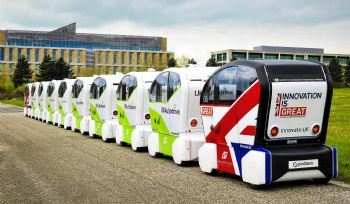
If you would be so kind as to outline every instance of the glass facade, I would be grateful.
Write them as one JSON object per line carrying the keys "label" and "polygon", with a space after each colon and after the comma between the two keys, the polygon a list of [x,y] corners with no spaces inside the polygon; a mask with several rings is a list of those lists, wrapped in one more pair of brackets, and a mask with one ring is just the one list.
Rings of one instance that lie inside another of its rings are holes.
{"label": "glass facade", "polygon": [[37,49],[35,49],[35,61],[39,61],[39,50]]}
{"label": "glass facade", "polygon": [[246,53],[240,52],[233,52],[232,55],[233,56],[237,59],[239,60],[244,59],[246,59]]}
{"label": "glass facade", "polygon": [[1,47],[0,48],[0,60],[3,61],[4,61],[5,52],[4,54],[5,51],[5,48]]}
{"label": "glass facade", "polygon": [[69,63],[72,63],[73,61],[73,50],[69,50]]}
{"label": "glass facade", "polygon": [[308,60],[320,62],[321,58],[320,56],[313,55],[309,55],[308,58]]}
{"label": "glass facade", "polygon": [[131,36],[127,35],[118,35],[98,34],[76,33],[76,24],[75,23],[68,25],[49,32],[34,31],[7,30],[7,37],[6,41],[7,45],[18,46],[48,47],[65,48],[74,48],[97,49],[110,49],[129,50],[162,51],[162,37]]}
{"label": "glass facade", "polygon": [[304,55],[296,55],[295,58],[297,60],[304,60]]}
{"label": "glass facade", "polygon": [[251,60],[258,59],[262,59],[262,53],[249,53],[249,59],[253,59]]}
{"label": "glass facade", "polygon": [[281,54],[280,57],[281,60],[293,60],[293,55],[285,54]]}
{"label": "glass facade", "polygon": [[9,48],[9,61],[13,61],[13,48]]}
{"label": "glass facade", "polygon": [[[113,53],[113,63],[116,64],[117,64],[117,53]],[[115,68],[115,67],[114,66],[114,68]],[[114,72],[115,74],[115,71]]]}
{"label": "glass facade", "polygon": [[30,49],[26,49],[26,57],[28,62],[32,61],[31,60],[30,55]]}
{"label": "glass facade", "polygon": [[339,63],[344,64],[346,64],[348,62],[349,58],[350,57],[337,57],[339,61]]}
{"label": "glass facade", "polygon": [[56,51],[58,50],[53,49],[52,52],[52,60],[56,60]]}
{"label": "glass facade", "polygon": [[277,60],[278,58],[278,54],[265,54],[265,58],[263,59],[268,60]]}

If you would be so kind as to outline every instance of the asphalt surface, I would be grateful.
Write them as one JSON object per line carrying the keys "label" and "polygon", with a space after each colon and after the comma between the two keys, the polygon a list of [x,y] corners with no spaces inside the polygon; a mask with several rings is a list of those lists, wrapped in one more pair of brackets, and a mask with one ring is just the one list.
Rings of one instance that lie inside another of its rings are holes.
{"label": "asphalt surface", "polygon": [[350,189],[333,184],[323,185],[316,185],[309,181],[275,184],[262,190],[254,190],[244,183],[237,177],[222,173],[216,176],[210,176],[201,172],[197,163],[191,163],[185,167],[176,166],[170,158],[153,158],[146,152],[137,153],[126,147],[118,146],[114,143],[108,143],[56,127],[25,117],[16,108],[0,105],[0,203],[122,203],[238,203],[346,203],[350,203]]}

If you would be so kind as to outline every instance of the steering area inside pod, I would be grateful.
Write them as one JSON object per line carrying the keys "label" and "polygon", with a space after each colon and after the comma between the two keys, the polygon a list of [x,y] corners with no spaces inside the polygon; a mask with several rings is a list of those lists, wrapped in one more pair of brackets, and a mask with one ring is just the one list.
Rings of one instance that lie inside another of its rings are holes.
{"label": "steering area inside pod", "polygon": [[89,122],[89,136],[96,136],[101,137],[104,141],[115,138],[116,133],[118,125],[118,116],[113,114],[117,110],[117,106],[116,102],[117,100],[116,93],[119,83],[123,76],[123,73],[117,73],[114,75],[102,75],[96,77],[91,85],[90,90],[90,116],[91,118]]}
{"label": "steering area inside pod", "polygon": [[24,100],[25,106],[23,110],[23,112],[26,117],[30,117],[31,105],[31,89],[32,83],[27,83],[29,84],[26,84],[24,92]]}
{"label": "steering area inside pod", "polygon": [[30,107],[31,107],[29,116],[34,119],[38,119],[36,113],[38,107],[39,101],[38,96],[38,92],[39,82],[35,82],[37,83],[32,83],[30,94],[31,94],[31,102],[30,100],[31,104]]}
{"label": "steering area inside pod", "polygon": [[[180,165],[186,161],[196,160],[198,157],[198,149],[205,143],[199,103],[201,91],[205,82],[217,68],[215,67],[195,67],[193,68],[169,68],[160,73],[153,82],[150,88],[149,99],[149,109],[152,131],[148,141],[148,150],[150,155],[155,156],[161,154],[173,157],[174,162]],[[197,121],[195,126],[194,120]]]}
{"label": "steering area inside pod", "polygon": [[132,149],[136,151],[144,147],[148,147],[148,140],[149,136],[152,132],[151,124],[151,120],[149,110],[149,90],[152,83],[159,73],[155,71],[150,71],[146,72],[131,72],[124,76],[120,83],[118,87],[117,94],[117,110],[116,114],[118,115],[119,126],[117,130],[116,139],[116,143],[119,144],[125,143],[131,145]]}
{"label": "steering area inside pod", "polygon": [[71,115],[72,119],[71,128],[72,131],[78,131],[82,134],[88,134],[89,132],[90,110],[89,112],[90,104],[90,89],[91,85],[95,78],[96,77],[78,77],[74,82],[72,86],[72,111]]}
{"label": "steering area inside pod", "polygon": [[72,113],[71,115],[72,109],[72,86],[75,80],[73,79],[66,79],[62,80],[58,88],[58,110],[53,114],[57,116],[58,126],[63,127],[66,129],[70,129],[71,127]]}
{"label": "steering area inside pod", "polygon": [[46,121],[47,107],[47,99],[46,101],[47,93],[47,88],[49,84],[49,82],[45,81],[43,82],[39,82],[38,91],[38,105],[35,111],[35,114],[38,119],[44,122]]}
{"label": "steering area inside pod", "polygon": [[253,185],[266,185],[276,182],[309,179],[324,183],[337,176],[337,148],[325,146],[325,142],[332,95],[332,81],[327,67],[323,64],[307,61],[277,60],[273,61],[265,60],[243,60],[229,63],[216,71],[206,83],[202,91],[200,104],[206,143],[199,149],[199,164],[202,171],[209,173],[216,171],[221,171],[236,175],[241,176],[243,181]]}
{"label": "steering area inside pod", "polygon": [[54,125],[58,125],[58,91],[60,84],[62,80],[52,80],[49,84],[47,90],[47,98],[46,96],[47,104],[46,123],[50,123]]}

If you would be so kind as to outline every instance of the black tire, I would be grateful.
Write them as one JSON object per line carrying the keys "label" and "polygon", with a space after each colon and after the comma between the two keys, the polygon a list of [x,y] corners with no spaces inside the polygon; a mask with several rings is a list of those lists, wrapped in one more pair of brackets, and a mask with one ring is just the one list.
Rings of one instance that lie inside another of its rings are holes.
{"label": "black tire", "polygon": [[324,184],[322,185],[328,184],[328,183],[330,180],[330,178],[323,178],[319,179],[313,179],[313,182],[317,184]]}

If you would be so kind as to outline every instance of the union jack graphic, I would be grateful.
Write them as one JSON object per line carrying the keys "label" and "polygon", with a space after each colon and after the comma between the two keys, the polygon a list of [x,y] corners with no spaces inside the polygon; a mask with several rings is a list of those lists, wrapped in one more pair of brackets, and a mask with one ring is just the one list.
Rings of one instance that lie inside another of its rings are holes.
{"label": "union jack graphic", "polygon": [[282,94],[278,93],[276,101],[275,114],[275,116],[279,116],[280,114],[280,110],[281,102]]}

